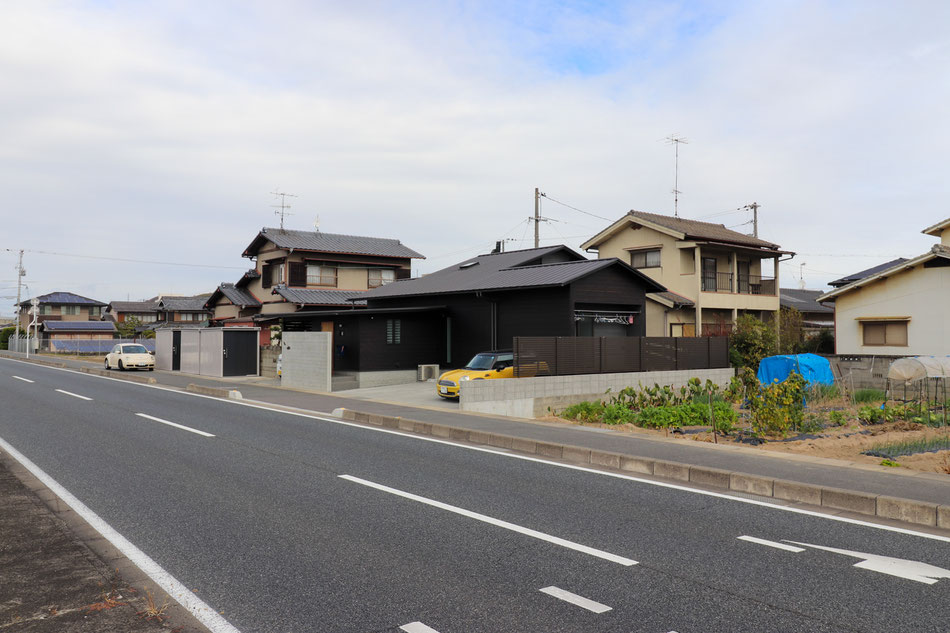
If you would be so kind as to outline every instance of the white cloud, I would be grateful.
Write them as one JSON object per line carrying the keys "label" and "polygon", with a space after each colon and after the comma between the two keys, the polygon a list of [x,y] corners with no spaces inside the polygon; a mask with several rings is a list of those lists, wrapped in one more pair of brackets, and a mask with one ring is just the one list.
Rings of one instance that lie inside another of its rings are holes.
{"label": "white cloud", "polygon": [[[419,266],[427,272],[489,247],[500,237],[527,237],[534,186],[574,206],[612,218],[631,208],[666,213],[672,210],[672,150],[660,140],[675,130],[689,138],[680,159],[681,213],[695,217],[761,203],[761,235],[801,254],[784,273],[805,261],[809,286],[878,263],[874,257],[822,257],[845,254],[916,255],[932,243],[918,231],[945,216],[948,125],[942,111],[948,96],[948,9],[937,3],[733,3],[715,13],[690,4],[623,4],[592,12],[567,4],[488,5],[459,3],[326,3],[285,3],[30,3],[4,9],[12,27],[0,42],[0,134],[0,185],[4,190],[2,247],[241,267],[240,253],[261,226],[276,224],[268,192],[277,187],[296,195],[288,225],[307,229],[318,213],[324,231],[395,237],[432,258]],[[237,278],[238,270],[116,264],[28,253],[30,291],[70,290],[106,301],[169,291],[198,292]],[[542,226],[544,240],[576,246],[604,223],[547,202],[543,212],[560,221]],[[6,252],[9,274],[0,273],[0,294],[7,297],[15,256]],[[716,220],[737,225],[747,217],[736,213]],[[9,313],[10,301],[0,299],[0,313]]]}

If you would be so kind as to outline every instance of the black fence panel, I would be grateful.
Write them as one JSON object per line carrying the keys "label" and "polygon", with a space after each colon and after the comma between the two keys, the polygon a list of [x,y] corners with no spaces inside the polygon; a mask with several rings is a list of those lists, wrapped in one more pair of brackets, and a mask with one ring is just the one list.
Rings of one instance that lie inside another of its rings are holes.
{"label": "black fence panel", "polygon": [[729,341],[727,337],[514,337],[514,372],[516,377],[657,371],[688,370],[729,367]]}

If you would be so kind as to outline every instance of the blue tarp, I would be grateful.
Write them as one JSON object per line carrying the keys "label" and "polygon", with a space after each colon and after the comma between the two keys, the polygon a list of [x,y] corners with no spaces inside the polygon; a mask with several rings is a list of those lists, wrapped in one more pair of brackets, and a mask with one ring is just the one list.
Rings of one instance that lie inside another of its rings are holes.
{"label": "blue tarp", "polygon": [[782,382],[793,372],[800,373],[807,382],[809,387],[817,383],[828,385],[835,384],[829,361],[825,358],[814,354],[799,354],[797,355],[781,355],[764,358],[759,365],[757,377],[761,384],[770,384],[775,381]]}

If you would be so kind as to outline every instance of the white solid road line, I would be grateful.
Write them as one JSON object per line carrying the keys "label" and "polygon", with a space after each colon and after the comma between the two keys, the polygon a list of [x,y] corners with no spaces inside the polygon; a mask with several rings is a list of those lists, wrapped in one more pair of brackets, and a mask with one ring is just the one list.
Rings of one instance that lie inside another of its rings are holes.
{"label": "white solid road line", "polygon": [[419,621],[415,622],[409,623],[400,627],[400,630],[404,631],[407,633],[439,633],[436,630],[429,627]]}
{"label": "white solid road line", "polygon": [[55,389],[57,392],[87,401],[91,401],[93,399],[88,397],[77,394],[63,390],[59,389]]}
{"label": "white solid road line", "polygon": [[798,553],[804,552],[806,549],[778,542],[771,541],[750,536],[744,535],[737,537],[737,540],[741,540],[767,546],[782,550]]}
{"label": "white solid road line", "polygon": [[637,561],[583,545],[514,524],[461,508],[392,488],[348,475],[338,475],[343,479],[398,496],[419,502],[506,529],[612,562],[627,566],[637,565]]}
{"label": "white solid road line", "polygon": [[598,614],[612,610],[612,608],[605,605],[576,594],[569,592],[554,586],[539,589],[539,591]]}
{"label": "white solid road line", "polygon": [[241,633],[184,585],[119,533],[72,494],[25,456],[0,437],[0,447],[8,453],[35,476],[48,488],[145,573],[170,596],[191,612],[197,619],[213,633]]}
{"label": "white solid road line", "polygon": [[21,377],[12,374],[12,378],[20,380],[29,383],[34,383],[34,381],[32,380]]}
{"label": "white solid road line", "polygon": [[137,416],[161,423],[167,425],[197,434],[206,437],[215,437],[215,435],[196,429],[169,421],[142,413],[136,413]]}

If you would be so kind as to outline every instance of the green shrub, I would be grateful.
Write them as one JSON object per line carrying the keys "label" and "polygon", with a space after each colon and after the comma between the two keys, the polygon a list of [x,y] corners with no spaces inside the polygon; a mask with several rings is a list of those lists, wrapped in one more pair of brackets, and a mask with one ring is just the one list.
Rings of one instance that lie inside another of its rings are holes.
{"label": "green shrub", "polygon": [[814,433],[824,429],[824,419],[818,414],[813,413],[806,416],[805,417],[799,429],[803,433]]}
{"label": "green shrub", "polygon": [[834,410],[829,413],[829,419],[831,423],[837,426],[844,426],[846,422],[846,416],[842,411]]}
{"label": "green shrub", "polygon": [[756,370],[761,359],[774,354],[778,346],[775,327],[751,315],[746,314],[738,317],[736,325],[730,338],[730,362],[736,367],[746,367]]}
{"label": "green shrub", "polygon": [[621,404],[612,403],[603,407],[602,416],[602,422],[605,424],[624,424],[634,422],[637,414],[629,408]]}
{"label": "green shrub", "polygon": [[878,389],[859,389],[854,392],[854,401],[858,403],[883,402],[885,399],[885,393]]}
{"label": "green shrub", "polygon": [[578,420],[582,422],[592,422],[601,420],[604,410],[604,405],[599,402],[594,402],[587,401],[568,406],[561,414],[561,417],[568,419]]}
{"label": "green shrub", "polygon": [[736,412],[728,402],[714,402],[713,407],[715,415],[715,430],[723,434],[730,434],[734,429],[738,417]]}
{"label": "green shrub", "polygon": [[655,407],[645,408],[637,415],[635,423],[639,426],[646,428],[679,428],[683,426],[687,415],[679,408],[670,406]]}
{"label": "green shrub", "polygon": [[800,428],[804,410],[804,394],[806,382],[799,373],[791,373],[786,380],[759,387],[749,398],[752,430],[756,435],[786,435],[790,429]]}
{"label": "green shrub", "polygon": [[883,420],[884,411],[876,407],[868,405],[863,405],[858,409],[857,418],[861,421],[867,424],[872,424],[877,423]]}

